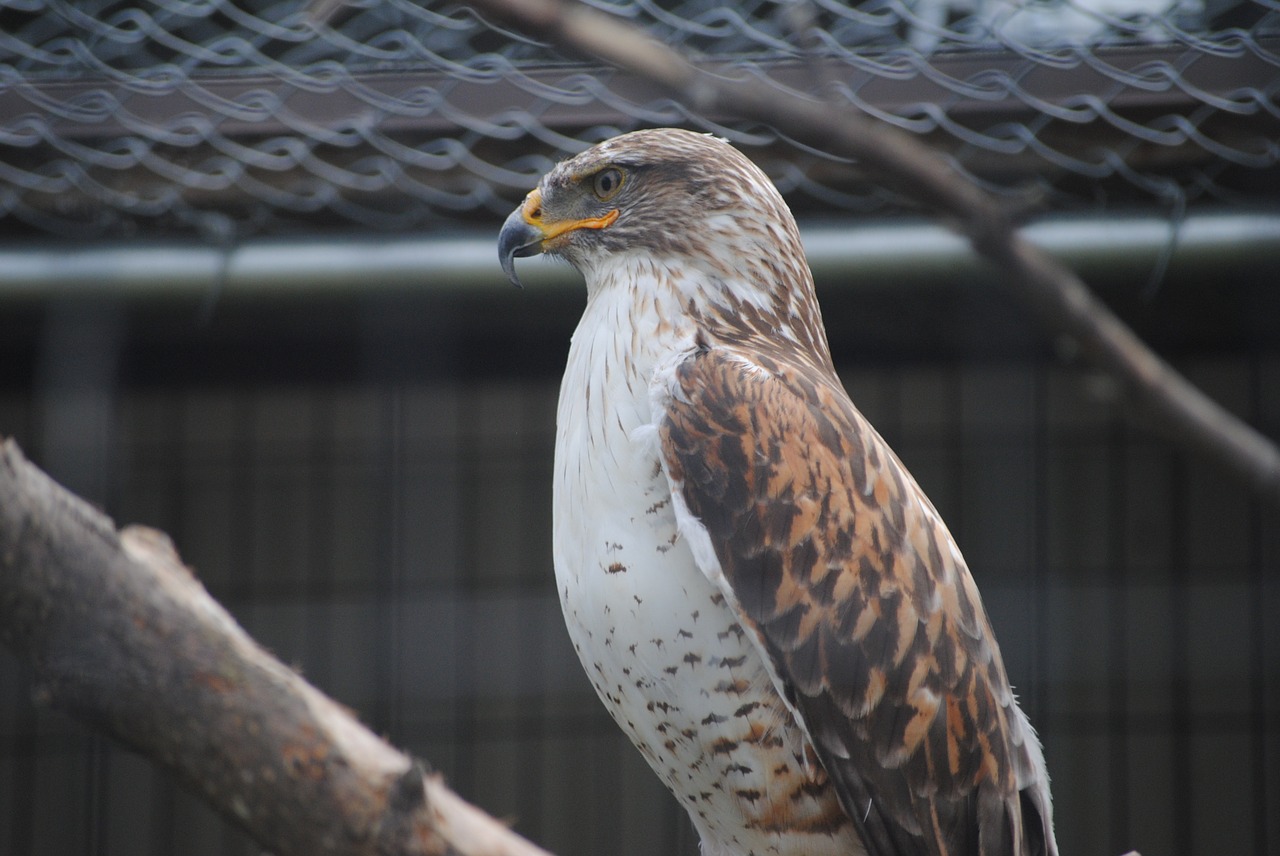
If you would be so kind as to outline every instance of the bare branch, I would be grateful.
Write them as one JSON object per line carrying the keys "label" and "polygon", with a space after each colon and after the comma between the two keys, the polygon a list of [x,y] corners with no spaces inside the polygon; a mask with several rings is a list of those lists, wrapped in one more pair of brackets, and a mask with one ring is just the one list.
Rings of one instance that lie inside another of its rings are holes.
{"label": "bare branch", "polygon": [[441,780],[361,726],[354,716],[262,650],[209,595],[180,560],[165,534],[134,526],[118,532],[110,520],[55,483],[23,457],[15,443],[0,443],[0,639],[31,665],[37,677],[36,699],[63,709],[161,763],[266,848],[278,854],[473,854],[477,856],[548,856],[452,793]]}
{"label": "bare branch", "polygon": [[958,174],[918,139],[885,124],[874,122],[844,106],[813,100],[800,93],[786,98],[753,80],[735,80],[706,73],[678,51],[652,40],[639,28],[585,6],[563,0],[472,0],[471,5],[539,38],[630,71],[667,90],[698,112],[718,110],[773,126],[800,142],[859,161],[864,169],[920,203],[939,212],[953,228],[967,236],[976,251],[999,267],[1016,295],[1027,304],[1050,333],[1074,341],[1087,359],[1116,380],[1131,404],[1150,415],[1154,425],[1172,439],[1213,459],[1272,503],[1280,505],[1280,448],[1198,390],[1152,351],[1069,270],[1023,239],[995,200]]}

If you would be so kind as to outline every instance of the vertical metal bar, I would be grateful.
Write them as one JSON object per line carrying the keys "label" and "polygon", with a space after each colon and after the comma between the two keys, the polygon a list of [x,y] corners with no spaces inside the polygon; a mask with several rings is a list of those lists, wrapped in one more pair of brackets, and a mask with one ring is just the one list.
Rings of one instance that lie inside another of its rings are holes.
{"label": "vertical metal bar", "polygon": [[[524,546],[523,555],[536,557],[531,562],[540,563],[541,555],[531,547],[537,544],[537,525],[533,524],[534,515],[526,510],[546,507],[543,491],[546,486],[538,476],[540,472],[537,453],[540,446],[533,431],[538,413],[536,388],[526,382],[521,392],[521,430],[514,441],[515,448],[507,450],[508,455],[514,453],[516,476],[520,481],[524,509],[520,521],[520,542]],[[543,747],[547,741],[548,731],[544,703],[547,690],[542,689],[543,697],[530,701],[519,718],[528,723],[519,730],[520,754],[523,760],[521,774],[524,778],[522,794],[527,803],[527,817],[523,831],[535,840],[542,840],[546,802],[543,798]],[[537,653],[542,647],[542,627],[540,622],[524,622],[520,649],[512,654],[518,657],[522,673],[538,673]],[[527,602],[535,597],[538,590],[532,568],[525,566],[512,586],[516,596]]]}
{"label": "vertical metal bar", "polygon": [[[278,471],[287,479],[297,478],[300,488],[306,491],[305,501],[299,505],[298,513],[305,515],[303,546],[306,566],[302,580],[293,584],[296,590],[285,593],[285,601],[295,600],[303,613],[303,637],[300,641],[310,675],[321,687],[330,684],[334,677],[333,650],[333,627],[327,627],[318,616],[335,604],[333,545],[343,524],[334,513],[334,484],[342,465],[343,450],[336,448],[333,391],[332,387],[308,394],[308,412],[305,426],[306,438],[299,446],[300,455],[294,460],[291,449],[283,447],[271,451],[285,459],[276,462]],[[350,644],[360,644],[361,640],[350,640]],[[330,621],[336,616],[330,611]],[[380,726],[375,717],[373,724]]]}
{"label": "vertical metal bar", "polygon": [[1108,591],[1109,623],[1107,688],[1108,702],[1107,734],[1109,749],[1108,777],[1110,795],[1109,852],[1119,853],[1127,851],[1131,816],[1129,777],[1129,667],[1128,663],[1129,583],[1126,556],[1126,537],[1128,530],[1128,505],[1127,434],[1123,422],[1112,422],[1107,441],[1107,458],[1109,489],[1108,544]]}
{"label": "vertical metal bar", "polygon": [[457,452],[461,467],[458,480],[458,496],[463,511],[459,521],[461,531],[459,554],[462,560],[455,579],[459,623],[455,630],[458,634],[458,684],[455,688],[454,729],[456,740],[456,765],[452,775],[458,792],[465,795],[475,793],[476,744],[480,736],[476,721],[477,714],[474,676],[481,666],[473,632],[477,593],[474,570],[477,561],[476,542],[479,536],[474,525],[479,504],[477,494],[478,476],[475,470],[484,450],[479,448],[476,427],[481,416],[473,391],[463,388],[461,392],[456,435],[458,444]]}
{"label": "vertical metal bar", "polygon": [[1187,528],[1190,523],[1189,477],[1186,460],[1171,452],[1171,493],[1172,537],[1170,585],[1171,589],[1171,681],[1170,744],[1173,802],[1170,821],[1173,830],[1174,856],[1193,856],[1195,797],[1191,766],[1193,731],[1190,707],[1189,617],[1190,579],[1187,556]]}
{"label": "vertical metal bar", "polygon": [[377,635],[374,658],[376,697],[372,719],[384,733],[399,735],[403,727],[403,689],[400,684],[401,668],[401,650],[396,641],[399,637],[399,615],[395,605],[404,602],[405,589],[404,546],[404,498],[407,466],[405,437],[404,380],[397,380],[388,384],[383,397],[384,436],[380,438],[380,500],[383,508],[379,518],[376,594]]}
{"label": "vertical metal bar", "polygon": [[1029,576],[1034,606],[1032,674],[1030,680],[1032,691],[1029,695],[1030,708],[1027,712],[1043,739],[1047,744],[1056,719],[1050,706],[1047,619],[1049,606],[1050,516],[1050,450],[1052,438],[1049,422],[1049,384],[1048,369],[1039,366],[1035,371],[1033,440],[1034,458],[1034,562]]}
{"label": "vertical metal bar", "polygon": [[[1252,591],[1250,616],[1249,717],[1252,807],[1254,822],[1252,832],[1254,854],[1267,854],[1273,852],[1269,840],[1269,812],[1275,811],[1275,796],[1268,792],[1269,739],[1267,701],[1267,632],[1276,625],[1274,616],[1268,616],[1270,582],[1264,559],[1264,518],[1261,503],[1255,499],[1249,502],[1250,579]],[[1254,424],[1258,424],[1264,412],[1262,374],[1259,357],[1255,353],[1248,361],[1250,410]]]}

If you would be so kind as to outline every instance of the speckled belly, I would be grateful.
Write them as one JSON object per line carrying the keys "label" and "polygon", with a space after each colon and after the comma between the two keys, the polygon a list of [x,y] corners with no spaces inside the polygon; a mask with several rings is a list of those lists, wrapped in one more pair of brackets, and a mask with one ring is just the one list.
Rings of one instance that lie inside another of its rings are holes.
{"label": "speckled belly", "polygon": [[[756,649],[720,594],[700,571],[679,534],[665,481],[653,462],[637,470],[634,480],[601,479],[610,489],[594,490],[575,479],[556,487],[575,495],[557,503],[556,538],[557,581],[569,634],[599,697],[645,758],[689,812],[703,840],[703,854],[821,856],[862,853],[851,824],[773,686]],[[597,459],[566,470],[588,478]]]}

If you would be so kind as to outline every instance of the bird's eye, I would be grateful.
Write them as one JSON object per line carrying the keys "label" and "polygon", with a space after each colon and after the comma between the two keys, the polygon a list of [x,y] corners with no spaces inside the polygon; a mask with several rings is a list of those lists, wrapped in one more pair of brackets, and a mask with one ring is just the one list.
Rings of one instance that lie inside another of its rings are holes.
{"label": "bird's eye", "polygon": [[608,200],[616,194],[623,184],[623,175],[621,171],[615,168],[607,168],[595,174],[593,181],[593,191],[601,201]]}

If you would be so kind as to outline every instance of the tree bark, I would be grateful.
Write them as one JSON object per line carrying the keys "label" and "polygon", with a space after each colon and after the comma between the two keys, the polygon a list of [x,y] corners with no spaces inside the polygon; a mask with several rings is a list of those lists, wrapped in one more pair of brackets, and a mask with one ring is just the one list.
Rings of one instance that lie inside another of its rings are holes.
{"label": "tree bark", "polygon": [[107,517],[64,489],[26,460],[13,441],[0,442],[0,639],[35,671],[37,701],[58,707],[159,762],[262,845],[277,854],[474,854],[478,856],[547,856],[540,850],[457,797],[433,774],[371,733],[350,713],[265,652],[204,589],[161,532],[136,526],[118,531]]}

